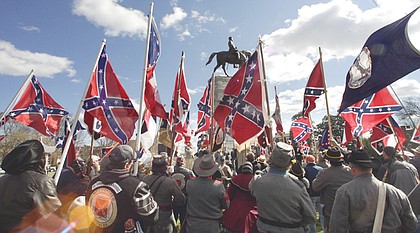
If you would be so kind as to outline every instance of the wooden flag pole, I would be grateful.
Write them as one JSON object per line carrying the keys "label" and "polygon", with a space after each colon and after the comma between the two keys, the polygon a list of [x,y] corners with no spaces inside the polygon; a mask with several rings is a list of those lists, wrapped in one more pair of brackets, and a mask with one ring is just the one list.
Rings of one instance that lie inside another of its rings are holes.
{"label": "wooden flag pole", "polygon": [[[55,184],[57,185],[64,165],[65,159],[67,155],[71,142],[72,139],[73,141],[73,135],[75,131],[77,124],[78,123],[76,123],[72,125],[71,130],[67,138],[67,140],[61,156],[60,163],[57,169],[54,179]],[[75,120],[79,119],[79,116],[81,112],[81,110],[85,100],[86,94],[88,91],[89,86],[96,69],[97,64],[104,46],[105,46],[106,42],[106,39],[103,39],[99,50],[98,55],[95,61],[91,74],[84,91],[78,108],[74,117]]]}
{"label": "wooden flag pole", "polygon": [[330,117],[328,101],[327,95],[326,82],[324,74],[323,64],[322,60],[322,56],[321,47],[319,47],[320,60],[320,64],[322,76],[324,84],[324,91],[325,95],[326,107],[328,123],[328,128],[329,132],[328,137],[329,143],[327,144],[332,145],[333,139],[333,134],[331,122],[331,117]]}

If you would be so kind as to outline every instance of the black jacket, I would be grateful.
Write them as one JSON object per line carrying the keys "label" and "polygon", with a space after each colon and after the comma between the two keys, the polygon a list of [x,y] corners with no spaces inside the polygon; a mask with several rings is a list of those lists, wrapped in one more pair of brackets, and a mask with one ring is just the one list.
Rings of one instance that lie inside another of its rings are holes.
{"label": "black jacket", "polygon": [[0,232],[16,232],[32,224],[42,216],[55,212],[61,205],[57,195],[55,185],[53,180],[45,174],[44,169],[45,159],[43,146],[38,140],[31,140],[21,144],[4,157],[1,167],[8,173],[0,178]]}
{"label": "black jacket", "polygon": [[86,197],[86,205],[88,205],[88,215],[94,218],[90,227],[90,232],[123,232],[132,230],[138,221],[142,226],[154,225],[158,219],[158,207],[151,194],[147,185],[136,177],[131,176],[128,169],[114,169],[106,171],[101,171],[100,175],[92,180],[87,190]]}

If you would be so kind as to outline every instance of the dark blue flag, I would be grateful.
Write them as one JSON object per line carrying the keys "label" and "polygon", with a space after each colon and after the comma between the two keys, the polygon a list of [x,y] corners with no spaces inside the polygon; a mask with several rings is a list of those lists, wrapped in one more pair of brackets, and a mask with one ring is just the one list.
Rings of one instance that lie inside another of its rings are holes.
{"label": "dark blue flag", "polygon": [[346,79],[346,85],[339,111],[339,113],[351,105],[375,93],[420,67],[420,55],[412,45],[407,36],[407,24],[410,18],[418,8],[401,19],[382,28],[373,33],[366,41],[359,55],[355,60],[348,73]]}
{"label": "dark blue flag", "polygon": [[321,150],[325,150],[329,148],[329,131],[328,127],[326,128],[325,128],[322,134],[322,136],[319,142],[319,149]]}

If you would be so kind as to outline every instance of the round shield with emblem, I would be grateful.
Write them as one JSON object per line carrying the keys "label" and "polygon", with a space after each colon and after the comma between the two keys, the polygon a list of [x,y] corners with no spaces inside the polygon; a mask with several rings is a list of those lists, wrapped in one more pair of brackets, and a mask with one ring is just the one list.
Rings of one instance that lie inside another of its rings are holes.
{"label": "round shield with emblem", "polygon": [[372,67],[372,62],[370,54],[371,54],[369,48],[365,47],[361,52],[350,69],[349,73],[350,77],[348,84],[348,87],[352,89],[356,89],[360,87],[371,77]]}
{"label": "round shield with emblem", "polygon": [[97,227],[102,228],[106,228],[113,224],[116,218],[117,214],[117,206],[116,199],[114,193],[110,190],[106,188],[99,188],[94,190],[91,195],[88,201],[88,216],[94,223]]}
{"label": "round shield with emblem", "polygon": [[185,180],[185,175],[181,173],[173,173],[171,177],[175,180],[180,188],[181,189],[183,189],[184,188],[186,183]]}

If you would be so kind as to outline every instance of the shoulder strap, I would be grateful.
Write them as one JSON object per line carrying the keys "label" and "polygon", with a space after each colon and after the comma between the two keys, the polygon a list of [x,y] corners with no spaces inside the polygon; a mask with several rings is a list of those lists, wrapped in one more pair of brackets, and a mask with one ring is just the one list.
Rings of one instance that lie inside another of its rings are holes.
{"label": "shoulder strap", "polygon": [[[163,178],[158,184],[156,189],[152,193],[153,198],[159,189],[164,180]],[[157,177],[150,186],[150,191],[153,185],[159,178],[164,177],[162,174],[161,176]]]}
{"label": "shoulder strap", "polygon": [[385,182],[380,182],[379,187],[379,191],[377,207],[375,217],[372,233],[380,233],[382,228],[382,224],[383,220],[384,212],[386,197],[386,187],[384,183]]}

